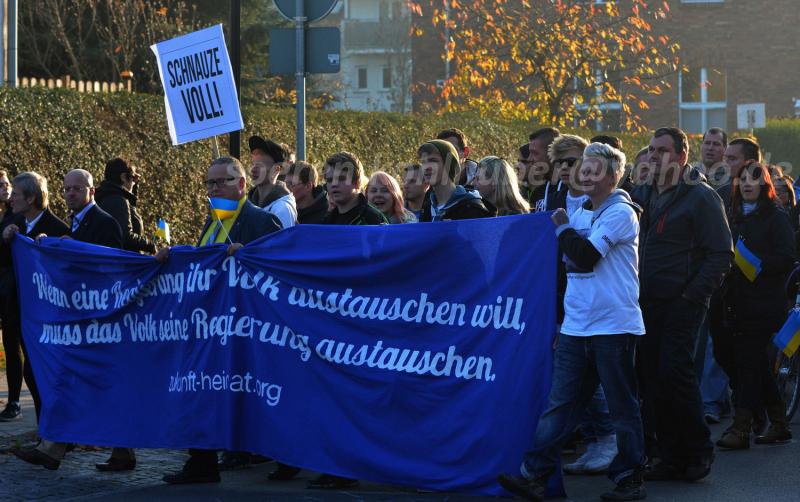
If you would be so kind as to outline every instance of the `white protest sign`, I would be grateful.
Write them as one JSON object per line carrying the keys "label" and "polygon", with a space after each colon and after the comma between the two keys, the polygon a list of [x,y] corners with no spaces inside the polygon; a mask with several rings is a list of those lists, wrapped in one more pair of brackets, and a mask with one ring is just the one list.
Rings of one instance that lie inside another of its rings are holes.
{"label": "white protest sign", "polygon": [[236,87],[221,24],[150,46],[156,56],[165,97],[166,112],[172,144],[177,145],[243,129],[243,122],[239,106]]}

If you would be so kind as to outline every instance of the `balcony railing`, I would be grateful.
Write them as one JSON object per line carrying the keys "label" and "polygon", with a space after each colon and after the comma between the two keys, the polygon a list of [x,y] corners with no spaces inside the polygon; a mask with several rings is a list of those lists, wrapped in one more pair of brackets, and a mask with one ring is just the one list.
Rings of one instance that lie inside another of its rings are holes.
{"label": "balcony railing", "polygon": [[399,20],[373,21],[345,20],[343,24],[343,50],[358,51],[410,51],[410,27],[407,20]]}

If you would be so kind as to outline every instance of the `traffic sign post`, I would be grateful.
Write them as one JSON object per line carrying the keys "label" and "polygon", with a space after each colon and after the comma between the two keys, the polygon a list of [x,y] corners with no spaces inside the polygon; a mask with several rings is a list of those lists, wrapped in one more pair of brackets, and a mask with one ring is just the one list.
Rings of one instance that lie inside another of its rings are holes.
{"label": "traffic sign post", "polygon": [[[282,16],[295,23],[295,66],[294,71],[296,78],[297,112],[297,129],[296,138],[297,160],[301,161],[306,159],[306,140],[305,136],[306,106],[305,102],[306,96],[306,49],[305,44],[307,23],[317,21],[328,15],[334,8],[338,0],[274,0],[274,4]],[[275,52],[272,48],[274,46],[271,39],[271,61]]]}
{"label": "traffic sign post", "polygon": [[320,20],[329,15],[339,0],[306,0],[302,5],[298,5],[297,0],[274,0],[274,3],[280,14],[289,21],[294,21],[301,9],[304,15],[307,19],[306,23],[312,23]]}

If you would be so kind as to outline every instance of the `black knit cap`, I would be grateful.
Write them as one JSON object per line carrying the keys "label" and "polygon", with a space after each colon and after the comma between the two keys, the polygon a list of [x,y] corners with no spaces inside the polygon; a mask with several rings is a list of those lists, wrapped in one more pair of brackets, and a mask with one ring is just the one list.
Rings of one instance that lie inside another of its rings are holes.
{"label": "black knit cap", "polygon": [[279,163],[286,161],[287,153],[284,147],[268,139],[266,140],[259,136],[251,136],[248,141],[249,146],[251,153],[257,149],[261,150],[272,158],[274,162]]}

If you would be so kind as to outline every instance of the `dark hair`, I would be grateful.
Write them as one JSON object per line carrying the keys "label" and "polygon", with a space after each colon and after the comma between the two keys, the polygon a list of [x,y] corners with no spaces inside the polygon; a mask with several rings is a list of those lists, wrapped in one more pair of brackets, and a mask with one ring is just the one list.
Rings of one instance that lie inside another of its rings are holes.
{"label": "dark hair", "polygon": [[733,184],[731,209],[731,219],[734,220],[742,216],[742,199],[740,187],[740,181],[741,177],[745,171],[752,171],[752,176],[761,180],[761,189],[759,195],[758,202],[764,205],[777,205],[777,195],[769,171],[768,167],[758,162],[752,161],[744,166],[733,180]]}
{"label": "dark hair", "polygon": [[122,174],[132,174],[132,169],[127,161],[121,158],[115,158],[107,161],[104,174],[105,180],[109,181],[116,184],[122,184],[121,178]]}
{"label": "dark hair", "polygon": [[685,133],[681,129],[672,127],[662,127],[655,130],[654,134],[654,138],[658,138],[668,134],[672,138],[674,150],[678,154],[684,153],[689,154],[689,148],[688,139]]}
{"label": "dark hair", "polygon": [[751,160],[757,162],[761,162],[762,159],[761,154],[761,149],[758,143],[754,140],[750,138],[736,138],[730,142],[728,146],[738,145],[741,147],[745,160]]}
{"label": "dark hair", "polygon": [[350,181],[356,183],[360,188],[360,179],[364,172],[363,165],[356,155],[349,152],[343,151],[334,154],[327,159],[325,163],[326,169],[329,165],[332,169],[338,164],[343,164],[344,166],[351,174]]}
{"label": "dark hair", "polygon": [[606,135],[597,135],[590,140],[590,143],[600,143],[608,145],[618,150],[622,150],[622,140],[616,136]]}
{"label": "dark hair", "polygon": [[716,127],[712,127],[706,131],[703,135],[702,140],[704,141],[709,133],[710,134],[717,135],[721,134],[723,138],[723,146],[728,146],[728,136],[725,130],[721,128]]}
{"label": "dark hair", "polygon": [[[780,181],[786,186],[790,201],[790,207],[793,208],[797,205],[795,189],[794,188],[794,179],[790,176],[785,174],[780,176],[775,179],[774,185],[776,184],[775,182]],[[776,194],[777,196],[777,189]]]}
{"label": "dark hair", "polygon": [[287,176],[292,176],[297,175],[301,183],[304,184],[312,183],[313,186],[316,186],[318,182],[318,174],[315,167],[310,163],[303,161],[297,161],[290,165],[287,171]]}
{"label": "dark hair", "polygon": [[457,140],[458,148],[461,152],[465,151],[468,145],[467,139],[465,133],[459,129],[455,128],[450,128],[442,131],[437,134],[436,139],[445,140],[448,138],[455,137]]}
{"label": "dark hair", "polygon": [[637,153],[634,158],[634,162],[638,160],[641,156],[649,153],[649,148],[647,147],[645,147],[640,150]]}
{"label": "dark hair", "polygon": [[519,150],[520,158],[523,159],[527,160],[530,156],[530,145],[531,144],[527,143],[521,146],[520,146]]}
{"label": "dark hair", "polygon": [[553,141],[557,137],[561,134],[557,128],[551,127],[545,127],[537,130],[530,134],[529,138],[530,142],[536,139],[540,139],[545,145],[545,146],[549,146]]}

